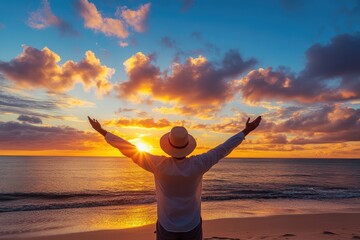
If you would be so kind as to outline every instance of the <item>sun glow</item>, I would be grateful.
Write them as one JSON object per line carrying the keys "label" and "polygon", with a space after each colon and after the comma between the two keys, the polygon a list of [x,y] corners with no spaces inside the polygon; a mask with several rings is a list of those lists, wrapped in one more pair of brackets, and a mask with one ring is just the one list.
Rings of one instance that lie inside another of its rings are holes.
{"label": "sun glow", "polygon": [[150,145],[146,143],[142,142],[138,142],[135,144],[138,150],[142,152],[149,152],[151,151],[153,147]]}

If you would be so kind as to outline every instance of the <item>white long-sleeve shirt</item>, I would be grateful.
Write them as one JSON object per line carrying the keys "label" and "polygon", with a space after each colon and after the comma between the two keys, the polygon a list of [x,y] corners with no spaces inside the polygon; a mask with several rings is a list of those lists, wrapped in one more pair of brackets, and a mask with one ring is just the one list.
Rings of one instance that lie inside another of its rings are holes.
{"label": "white long-sleeve shirt", "polygon": [[158,221],[167,231],[176,232],[186,232],[195,228],[201,222],[201,202],[202,182],[203,174],[206,172],[221,159],[225,157],[244,140],[244,134],[241,132],[233,136],[223,143],[203,154],[191,156],[180,160],[170,157],[153,155],[149,153],[139,151],[136,146],[113,134],[107,133],[105,136],[106,141],[115,148],[119,149],[121,153],[130,158],[138,165],[144,169],[154,174],[156,192]]}

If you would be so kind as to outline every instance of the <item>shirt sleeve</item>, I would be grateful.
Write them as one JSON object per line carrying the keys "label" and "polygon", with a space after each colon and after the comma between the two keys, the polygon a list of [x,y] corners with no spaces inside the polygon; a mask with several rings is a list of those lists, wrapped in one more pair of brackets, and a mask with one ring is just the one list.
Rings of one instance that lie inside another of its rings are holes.
{"label": "shirt sleeve", "polygon": [[124,155],[132,159],[134,163],[138,165],[142,168],[148,171],[153,173],[156,171],[157,167],[160,163],[165,157],[163,156],[158,156],[150,154],[150,153],[139,151],[136,146],[130,143],[124,139],[115,135],[111,133],[107,132],[105,136],[105,141],[106,139],[107,143],[116,148]]}
{"label": "shirt sleeve", "polygon": [[235,148],[242,143],[242,142],[245,138],[245,136],[243,132],[239,132],[239,133],[231,137],[223,143],[205,153],[198,156],[200,161],[199,162],[201,165],[201,169],[203,173],[207,172],[212,166],[219,162],[219,160],[225,157],[230,154],[233,150]]}

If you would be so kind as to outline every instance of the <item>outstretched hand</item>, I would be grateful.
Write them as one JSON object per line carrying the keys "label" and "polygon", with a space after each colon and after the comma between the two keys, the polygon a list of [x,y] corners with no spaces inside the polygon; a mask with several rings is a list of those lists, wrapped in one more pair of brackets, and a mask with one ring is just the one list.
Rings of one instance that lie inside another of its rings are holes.
{"label": "outstretched hand", "polygon": [[254,121],[250,122],[250,118],[247,119],[249,120],[247,120],[245,129],[243,131],[246,136],[249,132],[250,132],[256,129],[259,125],[262,119],[261,116],[258,116]]}
{"label": "outstretched hand", "polygon": [[108,132],[106,131],[102,128],[100,123],[94,118],[92,120],[88,115],[88,119],[92,127],[98,132],[104,136],[106,136],[104,135]]}

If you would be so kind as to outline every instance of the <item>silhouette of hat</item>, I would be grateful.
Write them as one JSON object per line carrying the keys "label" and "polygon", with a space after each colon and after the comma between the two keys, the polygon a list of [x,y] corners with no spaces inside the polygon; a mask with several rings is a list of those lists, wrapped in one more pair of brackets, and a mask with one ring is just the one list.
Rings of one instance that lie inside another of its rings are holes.
{"label": "silhouette of hat", "polygon": [[184,157],[188,155],[195,149],[196,145],[196,141],[192,135],[188,134],[188,132],[185,128],[180,126],[177,126],[172,128],[170,132],[162,136],[160,140],[160,145],[163,151],[173,157],[179,158]]}

